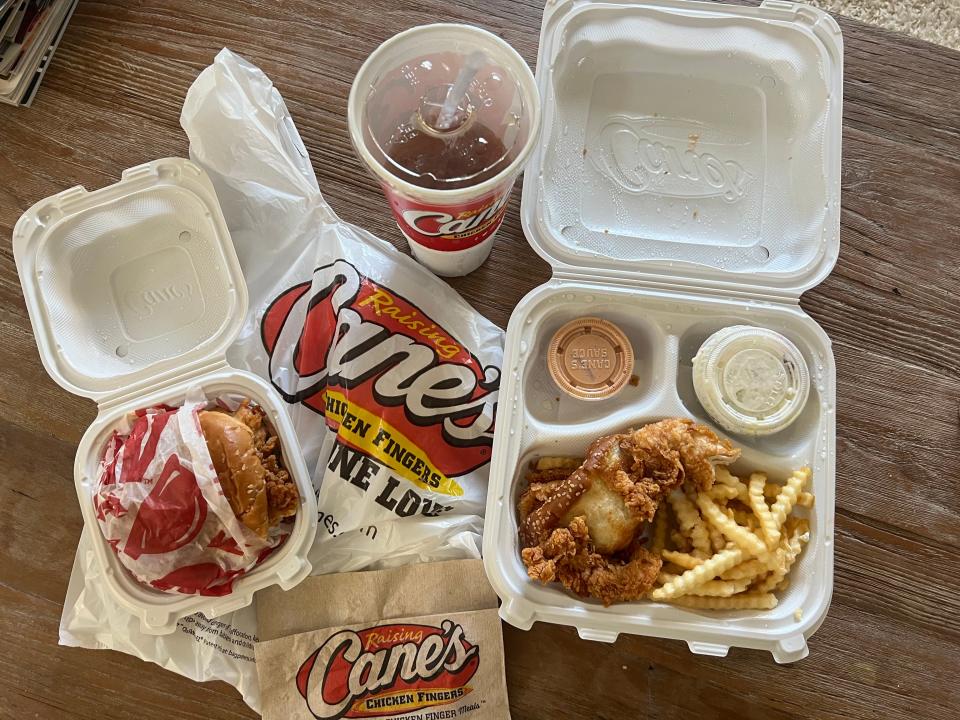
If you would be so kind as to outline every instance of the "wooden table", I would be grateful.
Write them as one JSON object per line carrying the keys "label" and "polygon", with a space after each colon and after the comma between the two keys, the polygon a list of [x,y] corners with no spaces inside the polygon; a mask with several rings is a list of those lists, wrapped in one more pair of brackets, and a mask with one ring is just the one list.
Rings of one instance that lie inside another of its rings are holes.
{"label": "wooden table", "polygon": [[[957,428],[960,387],[960,92],[960,54],[851,21],[843,21],[846,48],[842,239],[840,259],[831,277],[803,297],[802,306],[831,334],[838,368],[838,429],[836,583],[830,615],[811,642],[811,657],[791,667],[777,667],[766,653],[733,650],[726,659],[693,656],[680,642],[622,636],[613,646],[581,641],[572,629],[538,624],[530,633],[504,627],[513,718],[920,718],[953,718],[960,701],[960,433]],[[336,213],[402,245],[376,184],[362,170],[348,143],[345,104],[351,80],[365,57],[380,41],[408,26],[444,19],[476,23],[502,33],[532,64],[538,41],[541,0],[499,0],[460,4],[431,0],[373,3],[138,0],[82,1],[32,110],[0,108],[0,235],[8,239],[20,213],[38,199],[78,183],[93,189],[115,181],[123,168],[188,150],[178,120],[185,89],[224,44],[258,64],[280,88],[309,151],[323,191]],[[0,489],[0,718],[252,718],[233,688],[221,683],[197,684],[117,652],[58,648],[57,625],[82,521],[71,481],[74,450],[95,406],[60,389],[44,374],[36,350],[7,241],[0,248],[0,442],[4,462]],[[472,275],[453,283],[479,310],[503,327],[518,298],[548,278],[548,267],[530,250],[519,228],[517,190],[490,261]]]}

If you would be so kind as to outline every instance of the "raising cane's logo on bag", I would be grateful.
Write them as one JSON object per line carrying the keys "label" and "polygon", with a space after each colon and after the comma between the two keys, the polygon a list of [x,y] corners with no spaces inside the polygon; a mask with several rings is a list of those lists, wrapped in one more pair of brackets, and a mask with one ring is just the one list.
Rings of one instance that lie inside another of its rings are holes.
{"label": "raising cane's logo on bag", "polygon": [[[433,517],[451,509],[448,499],[465,495],[461,478],[489,462],[500,376],[499,368],[484,365],[449,331],[402,295],[363,276],[350,262],[339,260],[315,270],[312,281],[289,288],[272,302],[262,320],[262,341],[270,356],[269,369],[271,381],[289,403],[299,403],[324,416],[327,426],[337,437],[326,467],[348,483],[373,496],[377,504],[402,518],[417,514]],[[324,520],[329,534],[337,534],[340,519]]]}
{"label": "raising cane's logo on bag", "polygon": [[480,665],[479,647],[467,640],[462,625],[445,618],[438,627],[418,624],[387,624],[359,630],[344,629],[330,636],[300,667],[296,677],[297,688],[314,717],[321,719],[388,717],[426,708],[457,702],[473,690],[468,684]]}

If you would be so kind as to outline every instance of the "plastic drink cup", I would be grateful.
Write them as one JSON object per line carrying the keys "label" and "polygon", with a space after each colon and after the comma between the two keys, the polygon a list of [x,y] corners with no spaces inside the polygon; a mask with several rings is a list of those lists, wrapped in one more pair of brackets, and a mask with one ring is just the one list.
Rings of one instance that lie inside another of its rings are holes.
{"label": "plastic drink cup", "polygon": [[441,276],[461,276],[474,270],[484,262],[491,251],[494,235],[502,222],[511,190],[536,142],[540,128],[540,103],[534,76],[520,55],[502,39],[480,28],[458,24],[438,24],[415,27],[390,38],[369,56],[355,78],[348,102],[348,124],[355,151],[380,182],[398,224],[417,260]]}

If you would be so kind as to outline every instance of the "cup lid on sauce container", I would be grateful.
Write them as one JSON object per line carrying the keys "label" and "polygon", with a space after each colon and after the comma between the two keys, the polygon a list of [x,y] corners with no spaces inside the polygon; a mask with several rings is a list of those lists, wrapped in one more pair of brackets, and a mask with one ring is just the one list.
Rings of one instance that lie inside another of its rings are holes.
{"label": "cup lid on sauce container", "polygon": [[569,322],[559,329],[550,342],[548,353],[548,370],[559,387],[571,396],[587,400],[598,400],[610,397],[619,392],[629,380],[634,367],[634,355],[632,347],[625,334],[614,324],[600,318],[588,317]]}

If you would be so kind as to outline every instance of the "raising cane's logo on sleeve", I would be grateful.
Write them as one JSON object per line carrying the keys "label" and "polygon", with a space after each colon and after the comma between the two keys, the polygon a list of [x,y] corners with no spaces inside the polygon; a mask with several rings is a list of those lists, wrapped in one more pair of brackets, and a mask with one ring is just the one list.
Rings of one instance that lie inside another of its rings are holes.
{"label": "raising cane's logo on sleeve", "polygon": [[332,635],[302,663],[296,675],[297,689],[313,716],[321,720],[380,717],[404,714],[415,710],[457,702],[473,690],[468,684],[477,671],[480,662],[479,647],[466,639],[463,626],[447,618],[438,626],[412,624],[389,624],[358,630],[342,630]]}
{"label": "raising cane's logo on sleeve", "polygon": [[262,341],[270,356],[269,377],[288,403],[300,403],[324,416],[328,426],[338,434],[338,442],[375,459],[419,487],[448,495],[464,494],[455,479],[489,462],[500,375],[498,367],[484,366],[459,340],[404,297],[360,274],[352,264],[339,260],[315,270],[313,280],[290,288],[272,302],[262,321]]}

